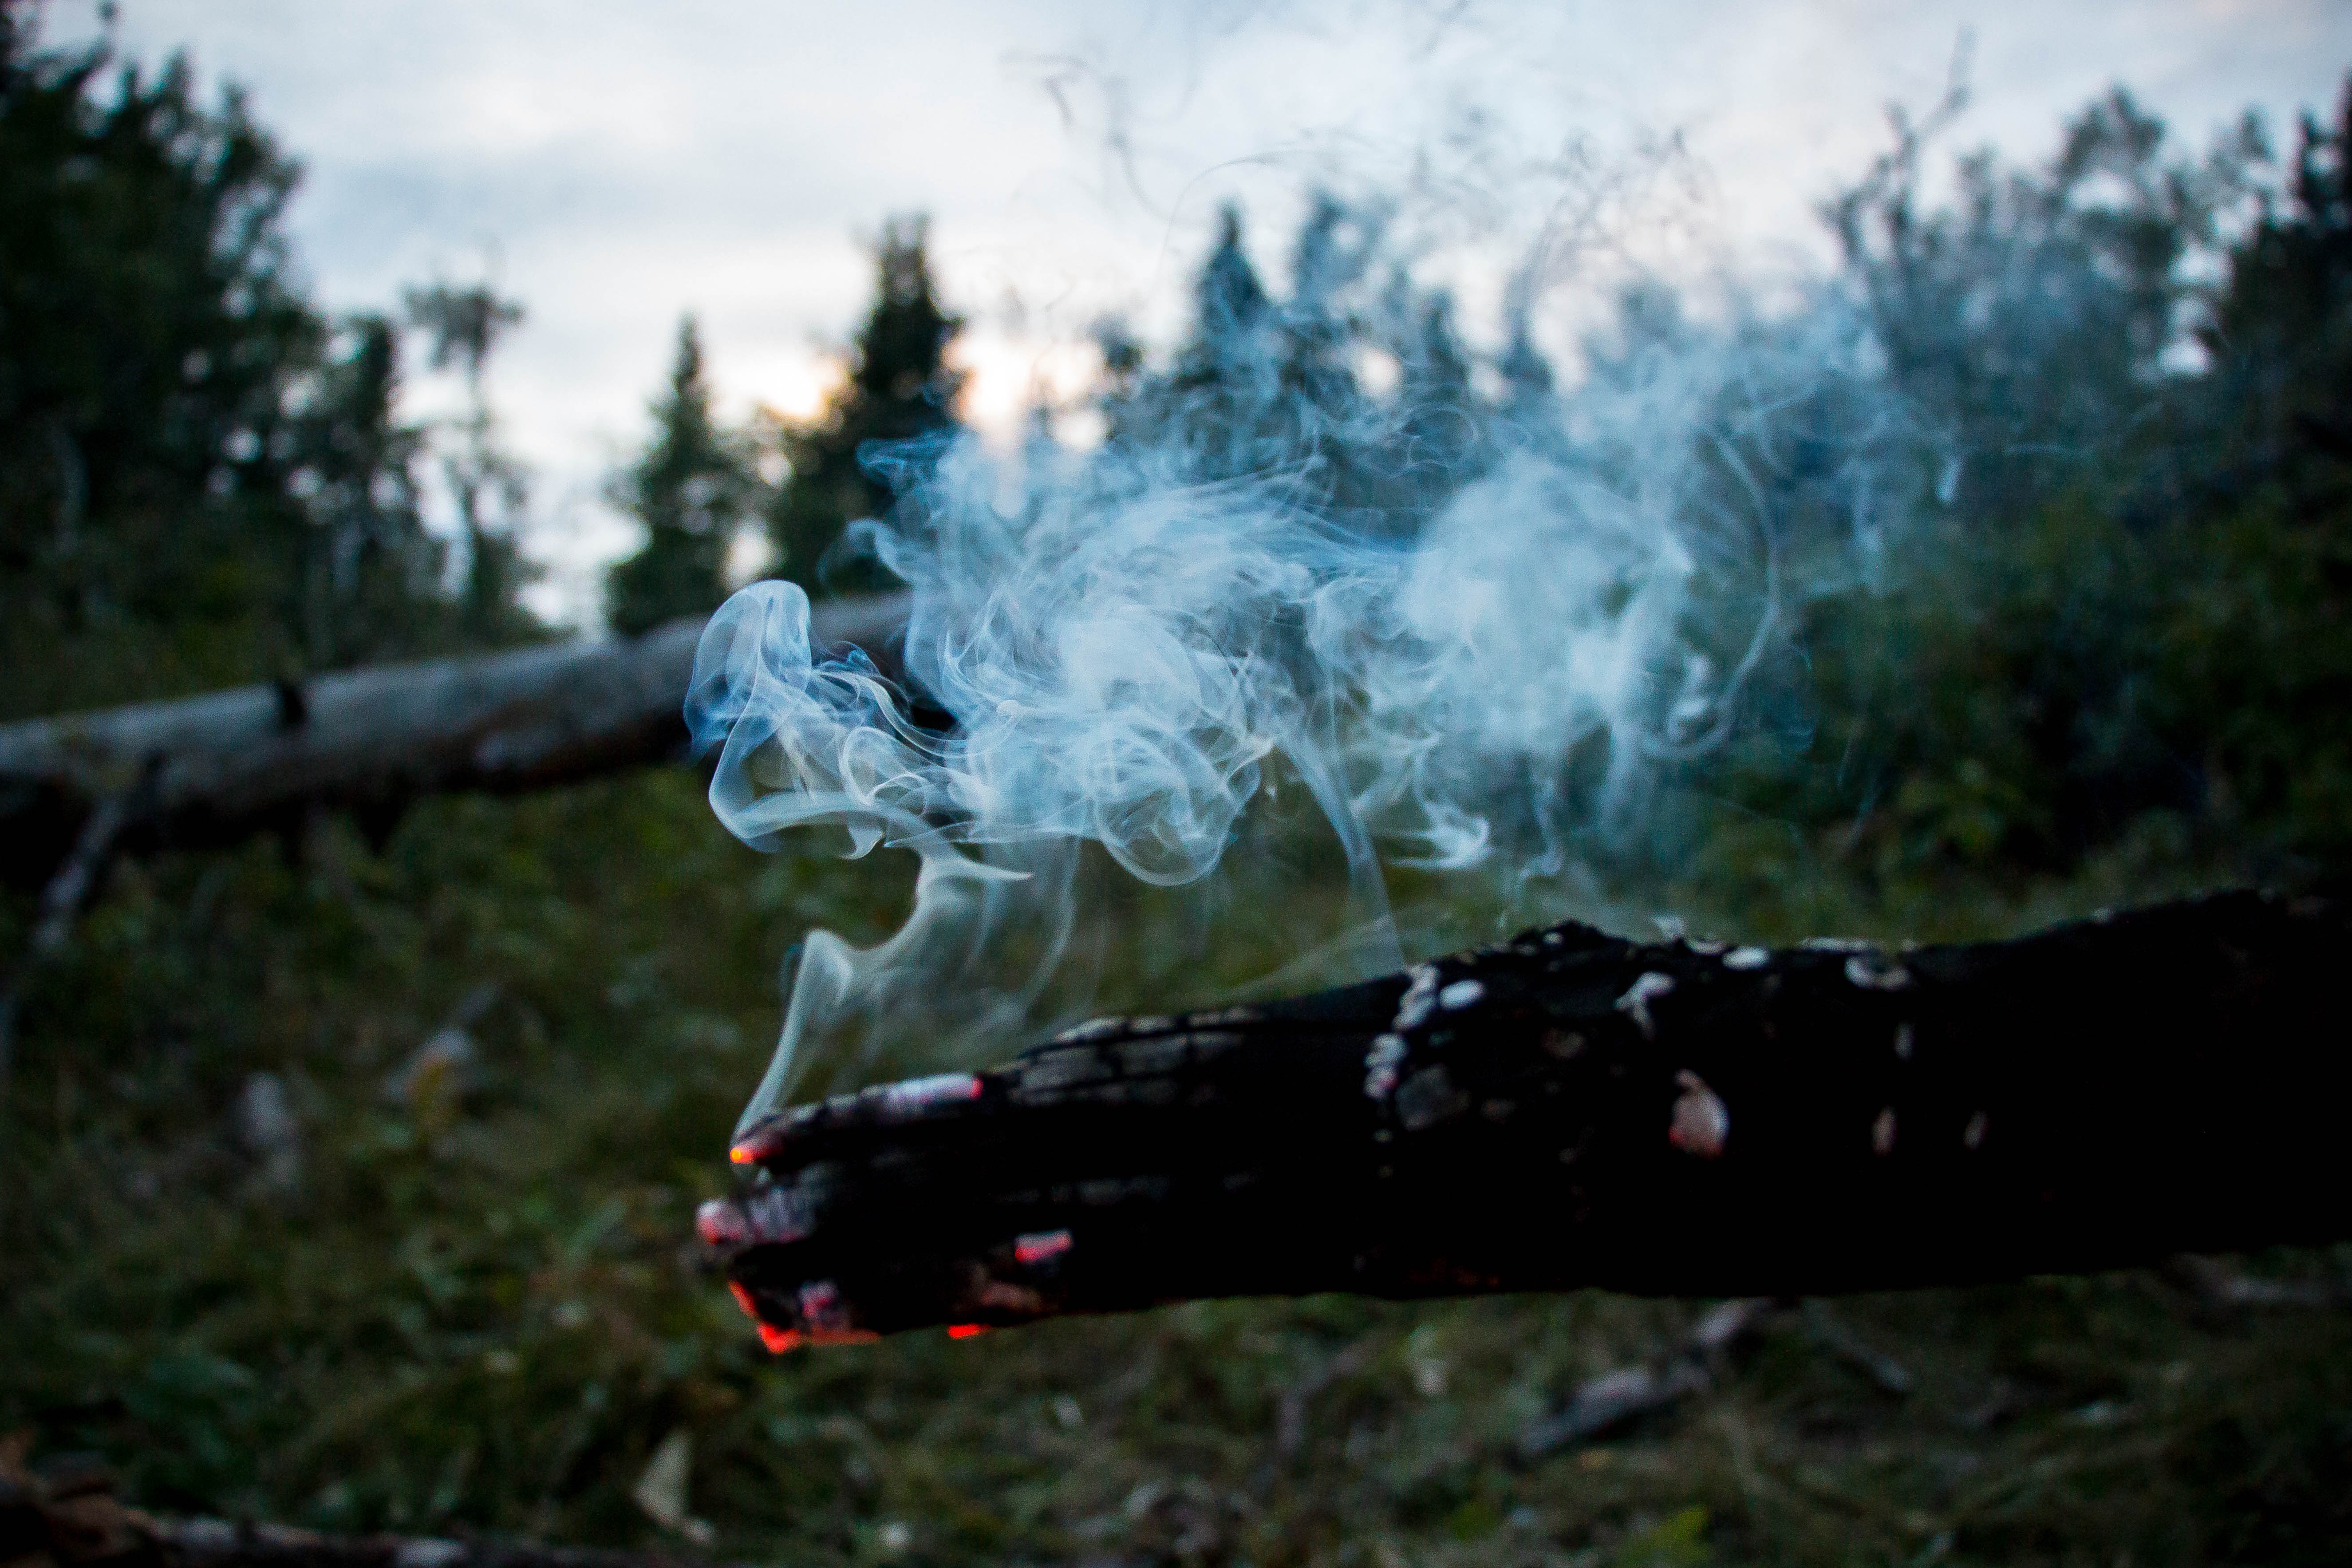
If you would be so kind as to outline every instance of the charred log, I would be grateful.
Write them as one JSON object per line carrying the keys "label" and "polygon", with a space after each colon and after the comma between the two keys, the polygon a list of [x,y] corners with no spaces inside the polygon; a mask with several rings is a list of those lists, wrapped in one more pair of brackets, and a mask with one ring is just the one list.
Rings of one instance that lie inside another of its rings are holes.
{"label": "charred log", "polygon": [[[680,714],[703,622],[677,621],[634,639],[554,644],[484,656],[377,668],[0,727],[0,879],[36,888],[51,881],[94,816],[111,809],[124,817],[108,837],[110,854],[230,843],[324,809],[350,810],[379,830],[417,796],[446,791],[527,792],[678,756],[687,740]],[[814,607],[812,630],[818,644],[856,643],[886,664],[907,612],[903,597],[829,601]]]}
{"label": "charred log", "polygon": [[1836,942],[1778,951],[1696,941],[1633,943],[1572,923],[1416,967],[1399,976],[1270,1005],[1085,1025],[995,1070],[898,1083],[788,1110],[748,1130],[732,1152],[748,1177],[737,1199],[707,1205],[698,1224],[773,1348],[943,1324],[979,1327],[1207,1297],[1346,1291],[1389,1298],[1597,1287],[1654,1294],[1786,1297],[2088,1271],[2208,1252],[2352,1237],[2342,1131],[2352,1089],[2342,965],[2352,956],[2352,902],[2239,892],[2072,924],[2015,941],[1895,950]]}

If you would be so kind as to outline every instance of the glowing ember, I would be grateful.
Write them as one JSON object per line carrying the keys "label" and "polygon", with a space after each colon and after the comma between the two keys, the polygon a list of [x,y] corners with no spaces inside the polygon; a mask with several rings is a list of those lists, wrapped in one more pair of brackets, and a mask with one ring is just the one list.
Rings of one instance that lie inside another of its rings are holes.
{"label": "glowing ember", "polygon": [[1024,1265],[1035,1264],[1069,1251],[1073,1245],[1073,1237],[1067,1228],[1050,1232],[1024,1235],[1015,1238],[1014,1255],[1017,1261]]}

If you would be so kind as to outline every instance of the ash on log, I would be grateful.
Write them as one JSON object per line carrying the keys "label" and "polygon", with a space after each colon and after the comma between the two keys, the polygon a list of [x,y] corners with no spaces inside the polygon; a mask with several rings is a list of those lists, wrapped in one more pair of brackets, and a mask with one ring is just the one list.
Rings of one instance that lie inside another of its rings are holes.
{"label": "ash on log", "polygon": [[2344,975],[2352,973],[2352,902],[2235,892],[2063,926],[2016,941],[1890,951],[1847,942],[1775,950],[1691,941],[1636,944],[1572,923],[1415,967],[1402,975],[1273,1005],[1085,1025],[995,1070],[897,1083],[785,1111],[749,1130],[732,1152],[748,1178],[736,1199],[707,1205],[698,1224],[772,1349],[946,1324],[960,1330],[1208,1297],[1344,1291],[1391,1298],[1590,1287],[1656,1294],[1786,1296],[1978,1281],[2352,1236],[2345,1125],[2352,1083]]}

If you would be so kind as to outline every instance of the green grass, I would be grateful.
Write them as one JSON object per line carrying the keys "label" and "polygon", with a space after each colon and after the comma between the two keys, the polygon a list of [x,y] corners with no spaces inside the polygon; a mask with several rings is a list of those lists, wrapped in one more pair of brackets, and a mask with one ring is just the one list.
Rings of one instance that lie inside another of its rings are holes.
{"label": "green grass", "polygon": [[[1646,1356],[1700,1309],[1592,1294],[1396,1306],[1348,1300],[1213,1303],[950,1342],[930,1335],[773,1361],[686,1243],[693,1205],[727,1184],[723,1141],[772,1043],[780,955],[812,923],[872,941],[904,913],[904,867],[751,855],[718,832],[688,774],[657,773],[521,802],[443,801],[417,813],[379,857],[330,825],[293,860],[274,846],[125,868],[68,959],[39,982],[0,1126],[0,1432],[30,1427],[41,1451],[97,1450],[152,1509],[248,1515],[337,1530],[491,1531],[562,1541],[688,1549],[630,1499],[653,1452],[675,1432],[692,1439],[688,1500],[722,1557],[790,1563],[2338,1563],[2352,1555],[2352,1316],[2315,1310],[2216,1317],[2153,1275],[2127,1274],[1840,1302],[1846,1325],[1917,1375],[1910,1396],[1887,1396],[1787,1315],[1716,1393],[1603,1444],[1522,1464],[1515,1436],[1588,1375]],[[1782,838],[1675,889],[1584,889],[1581,907],[1622,926],[1671,908],[1734,934],[1776,939],[1822,931],[1980,936],[2210,879],[2156,853],[2123,853],[2066,882],[1852,888],[1831,859]],[[1127,897],[1108,947],[1111,1001],[1224,983],[1264,963],[1278,934],[1268,919],[1213,952],[1160,904]],[[299,1171],[274,1175],[236,1112],[256,1073],[275,1074],[299,1124]],[[385,1087],[467,995],[488,984],[471,1071]],[[1409,883],[1400,891],[1423,942],[1471,940],[1519,910]],[[1328,924],[1337,902],[1309,876],[1295,901]],[[2259,1259],[2289,1272],[2347,1268],[2352,1256]]]}

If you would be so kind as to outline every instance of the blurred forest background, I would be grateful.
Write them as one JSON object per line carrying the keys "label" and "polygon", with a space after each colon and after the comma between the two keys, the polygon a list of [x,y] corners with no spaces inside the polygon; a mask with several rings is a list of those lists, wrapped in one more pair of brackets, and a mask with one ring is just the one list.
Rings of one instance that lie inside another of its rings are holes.
{"label": "blurred forest background", "polygon": [[[922,1339],[771,1363],[687,1242],[693,1204],[724,1187],[723,1139],[773,1039],[779,956],[814,925],[874,941],[906,910],[900,868],[749,852],[719,830],[685,764],[520,800],[434,799],[393,825],[307,820],[267,843],[120,864],[64,953],[24,972],[0,1116],[0,1433],[105,1457],[145,1506],[356,1530],[502,1532],[782,1562],[2339,1563],[2352,1555],[2352,1318],[2337,1308],[2224,1309],[2153,1272],[1864,1300],[1779,1329],[1711,1394],[1589,1447],[1524,1461],[1515,1435],[1589,1376],[1670,1343],[1695,1307],[1593,1297],[1392,1307],[1350,1300],[1210,1304],[948,1343]],[[1921,195],[1954,160],[1927,120],[1824,210],[1843,258],[1819,299],[1864,314],[1888,384],[1959,460],[1883,560],[1794,601],[1737,732],[1671,779],[1644,831],[1590,844],[1585,914],[1624,926],[1667,909],[1736,936],[1983,936],[2189,888],[2331,877],[2352,847],[2352,95],[2299,125],[2184,148],[2120,89],[2060,128],[2039,163],[1961,156],[1948,197]],[[14,3],[0,28],[0,721],[557,637],[520,605],[527,478],[501,446],[493,371],[527,304],[446,280],[346,318],[307,297],[281,222],[298,164],[234,96],[203,102],[189,72],[44,48]],[[1154,444],[1204,484],[1278,469],[1339,524],[1395,539],[1519,444],[1575,438],[1580,399],[1710,333],[1797,332],[1808,308],[1722,322],[1654,285],[1630,290],[1575,366],[1550,364],[1524,329],[1486,352],[1381,247],[1379,224],[1336,197],[1311,207],[1279,278],[1254,264],[1238,212],[1199,265],[1190,333],[1166,354],[1105,323],[1102,439]],[[811,422],[720,420],[689,318],[639,453],[610,479],[645,542],[609,574],[608,622],[623,637],[718,605],[746,537],[814,595],[884,583],[843,538],[957,428],[956,314],[933,290],[920,222],[896,221],[876,246],[876,297],[829,406]],[[1803,442],[1741,464],[1766,508],[1801,513],[1815,479]],[[1180,983],[1140,927],[1108,1001],[1145,1000]],[[459,413],[425,424],[403,413],[405,378],[438,372],[463,386]],[[0,895],[0,955],[26,951],[39,889]],[[2259,1269],[2346,1282],[2343,1254],[2257,1259]],[[1859,1339],[1909,1370],[1906,1393],[1833,1349]],[[1235,950],[1211,984],[1257,973],[1271,954]],[[1467,903],[1452,915],[1466,941],[1496,917]]]}

